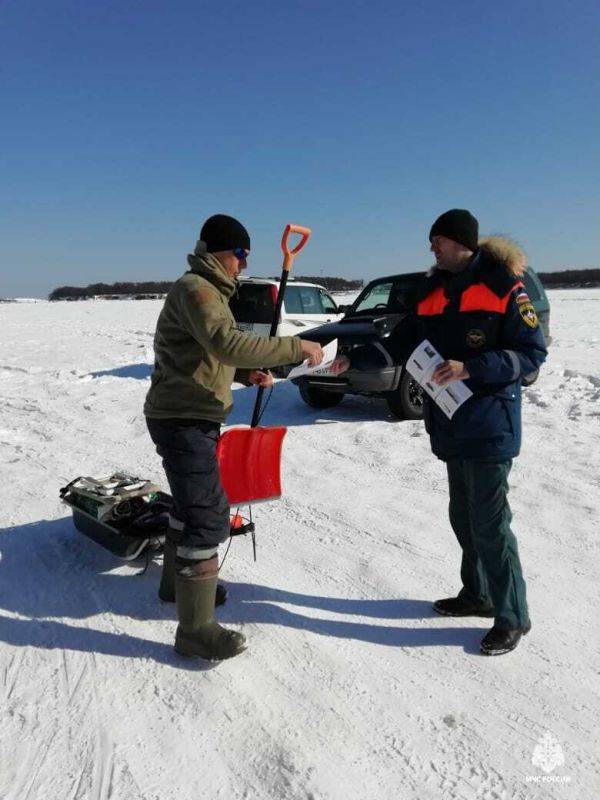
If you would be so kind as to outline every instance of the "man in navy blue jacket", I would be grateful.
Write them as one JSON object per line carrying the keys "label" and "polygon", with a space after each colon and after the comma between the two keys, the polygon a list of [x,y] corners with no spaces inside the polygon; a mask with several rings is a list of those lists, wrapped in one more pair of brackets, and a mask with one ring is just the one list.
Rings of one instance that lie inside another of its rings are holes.
{"label": "man in navy blue jacket", "polygon": [[[525,586],[516,539],[510,527],[511,513],[507,498],[509,471],[521,445],[521,379],[539,368],[548,354],[533,306],[520,279],[525,269],[525,255],[514,243],[496,236],[478,241],[478,222],[467,210],[453,209],[440,216],[432,227],[429,236],[436,263],[419,290],[414,315],[392,333],[387,348],[394,359],[404,362],[414,347],[427,338],[446,360],[435,371],[433,381],[442,386],[462,379],[474,394],[450,418],[426,395],[423,415],[434,455],[447,463],[450,496],[449,517],[462,551],[461,589],[457,597],[435,601],[434,609],[442,615],[494,617],[494,625],[481,642],[481,652],[493,656],[513,650],[530,627]],[[352,358],[352,367],[371,368],[377,358],[375,348],[361,348]]]}

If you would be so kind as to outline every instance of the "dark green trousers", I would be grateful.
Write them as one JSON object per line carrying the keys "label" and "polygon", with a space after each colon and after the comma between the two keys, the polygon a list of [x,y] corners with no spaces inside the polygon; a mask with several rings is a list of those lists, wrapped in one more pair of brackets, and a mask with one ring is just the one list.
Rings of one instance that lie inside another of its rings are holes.
{"label": "dark green trousers", "polygon": [[489,603],[494,608],[495,624],[501,628],[513,629],[527,624],[529,620],[526,598],[526,588],[519,557],[517,541],[510,527],[512,516],[508,500],[508,477],[512,464],[512,460],[497,463],[473,460],[454,459],[447,462],[450,495],[449,512],[451,524],[462,550],[461,577],[463,586],[460,594]]}

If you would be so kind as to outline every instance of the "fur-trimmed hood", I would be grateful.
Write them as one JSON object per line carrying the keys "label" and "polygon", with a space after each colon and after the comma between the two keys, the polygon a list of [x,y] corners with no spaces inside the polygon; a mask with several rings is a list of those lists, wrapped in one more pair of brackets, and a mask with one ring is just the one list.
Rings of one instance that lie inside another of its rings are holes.
{"label": "fur-trimmed hood", "polygon": [[[527,260],[525,253],[515,242],[504,236],[494,235],[481,238],[478,243],[478,249],[476,253],[476,259],[480,264],[481,268],[485,270],[486,265],[492,265],[503,268],[509,276],[521,277],[526,270]],[[427,278],[444,272],[434,265],[427,271]]]}
{"label": "fur-trimmed hood", "polygon": [[495,263],[504,266],[508,273],[518,277],[522,276],[525,271],[527,264],[525,253],[516,243],[505,237],[499,236],[488,236],[479,240],[479,253],[482,260]]}

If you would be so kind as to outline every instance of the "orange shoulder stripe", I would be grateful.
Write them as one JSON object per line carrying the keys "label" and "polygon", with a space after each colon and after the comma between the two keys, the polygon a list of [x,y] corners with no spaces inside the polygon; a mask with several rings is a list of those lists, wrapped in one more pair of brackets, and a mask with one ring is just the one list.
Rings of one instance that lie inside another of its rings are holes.
{"label": "orange shoulder stripe", "polygon": [[426,316],[442,314],[449,301],[446,297],[442,286],[438,286],[428,295],[418,303],[417,310],[417,314],[420,316]]}
{"label": "orange shoulder stripe", "polygon": [[479,283],[471,286],[462,293],[459,312],[482,311],[489,311],[499,313],[505,313],[511,294],[518,284],[512,287],[510,291],[502,297],[499,297],[483,283]]}

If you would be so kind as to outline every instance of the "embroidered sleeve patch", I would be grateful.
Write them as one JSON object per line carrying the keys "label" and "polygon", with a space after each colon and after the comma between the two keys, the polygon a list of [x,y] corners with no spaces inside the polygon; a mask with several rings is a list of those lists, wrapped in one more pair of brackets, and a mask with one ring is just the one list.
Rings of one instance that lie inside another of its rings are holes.
{"label": "embroidered sleeve patch", "polygon": [[523,292],[518,295],[516,299],[519,312],[523,320],[530,328],[534,329],[538,327],[538,318],[534,308],[527,294]]}

